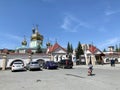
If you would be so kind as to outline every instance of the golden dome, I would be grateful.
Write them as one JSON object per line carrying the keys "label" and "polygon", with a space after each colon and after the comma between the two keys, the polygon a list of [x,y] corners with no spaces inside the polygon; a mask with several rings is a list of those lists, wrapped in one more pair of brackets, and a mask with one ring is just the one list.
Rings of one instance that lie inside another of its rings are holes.
{"label": "golden dome", "polygon": [[46,44],[47,47],[51,46],[51,43],[49,42],[47,43]]}
{"label": "golden dome", "polygon": [[24,35],[24,39],[21,44],[25,46],[27,45],[27,42],[25,37]]}
{"label": "golden dome", "polygon": [[21,44],[26,46],[27,45],[27,41],[25,40],[24,40],[21,42],[23,43]]}
{"label": "golden dome", "polygon": [[43,40],[43,36],[41,35],[37,32],[38,33],[36,33],[31,36],[31,40]]}
{"label": "golden dome", "polygon": [[39,34],[41,33],[38,32],[38,26],[35,30],[35,28],[31,29],[33,30],[33,33],[31,37],[31,41],[34,40],[39,40],[43,41],[43,36]]}

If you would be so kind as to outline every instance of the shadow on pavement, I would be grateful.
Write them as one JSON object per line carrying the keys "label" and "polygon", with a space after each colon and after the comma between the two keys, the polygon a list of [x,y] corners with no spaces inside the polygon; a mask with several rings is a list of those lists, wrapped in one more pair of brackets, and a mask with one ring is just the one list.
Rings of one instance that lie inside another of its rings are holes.
{"label": "shadow on pavement", "polygon": [[64,75],[71,76],[72,76],[80,78],[86,78],[81,76],[70,74],[66,74]]}
{"label": "shadow on pavement", "polygon": [[90,76],[95,76],[97,74],[90,74],[92,75],[87,75]]}

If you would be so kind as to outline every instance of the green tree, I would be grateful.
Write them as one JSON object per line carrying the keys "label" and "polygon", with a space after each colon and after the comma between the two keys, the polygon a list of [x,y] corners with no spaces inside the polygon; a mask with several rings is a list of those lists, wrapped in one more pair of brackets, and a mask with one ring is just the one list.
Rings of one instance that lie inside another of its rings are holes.
{"label": "green tree", "polygon": [[70,53],[73,53],[73,47],[71,43],[70,49]]}
{"label": "green tree", "polygon": [[71,45],[68,41],[67,50],[67,57],[71,59],[72,59],[72,55],[73,51],[72,43]]}
{"label": "green tree", "polygon": [[73,48],[72,43],[71,45],[68,41],[67,50],[67,54],[69,54],[73,53]]}
{"label": "green tree", "polygon": [[119,45],[118,51],[120,52],[120,42]]}
{"label": "green tree", "polygon": [[42,53],[42,50],[40,45],[37,45],[37,49],[36,53]]}
{"label": "green tree", "polygon": [[71,53],[71,49],[70,44],[68,41],[67,50],[67,54],[70,54]]}
{"label": "green tree", "polygon": [[104,48],[103,52],[106,52],[106,49]]}
{"label": "green tree", "polygon": [[119,50],[117,43],[116,45],[115,48],[116,46],[115,51],[118,52]]}
{"label": "green tree", "polygon": [[84,53],[84,52],[81,45],[81,44],[79,40],[78,47],[76,49],[76,59],[79,59],[81,55],[85,54]]}

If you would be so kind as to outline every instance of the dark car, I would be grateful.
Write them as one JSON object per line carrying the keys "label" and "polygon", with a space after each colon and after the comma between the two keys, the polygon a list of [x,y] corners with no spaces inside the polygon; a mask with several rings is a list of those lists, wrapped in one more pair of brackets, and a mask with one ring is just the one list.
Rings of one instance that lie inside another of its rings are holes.
{"label": "dark car", "polygon": [[73,61],[69,59],[62,59],[64,60],[60,60],[58,64],[59,67],[62,68],[72,68],[73,66]]}
{"label": "dark car", "polygon": [[57,69],[58,68],[58,64],[56,62],[52,61],[46,61],[43,68],[48,69]]}

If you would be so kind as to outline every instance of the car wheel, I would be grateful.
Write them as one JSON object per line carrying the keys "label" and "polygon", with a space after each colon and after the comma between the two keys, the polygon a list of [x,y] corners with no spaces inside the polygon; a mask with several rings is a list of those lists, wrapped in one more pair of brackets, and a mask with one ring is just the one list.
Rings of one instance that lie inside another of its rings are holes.
{"label": "car wheel", "polygon": [[11,67],[11,72],[13,72],[14,71]]}
{"label": "car wheel", "polygon": [[30,71],[31,71],[30,67],[29,70]]}
{"label": "car wheel", "polygon": [[49,67],[46,68],[49,69]]}

